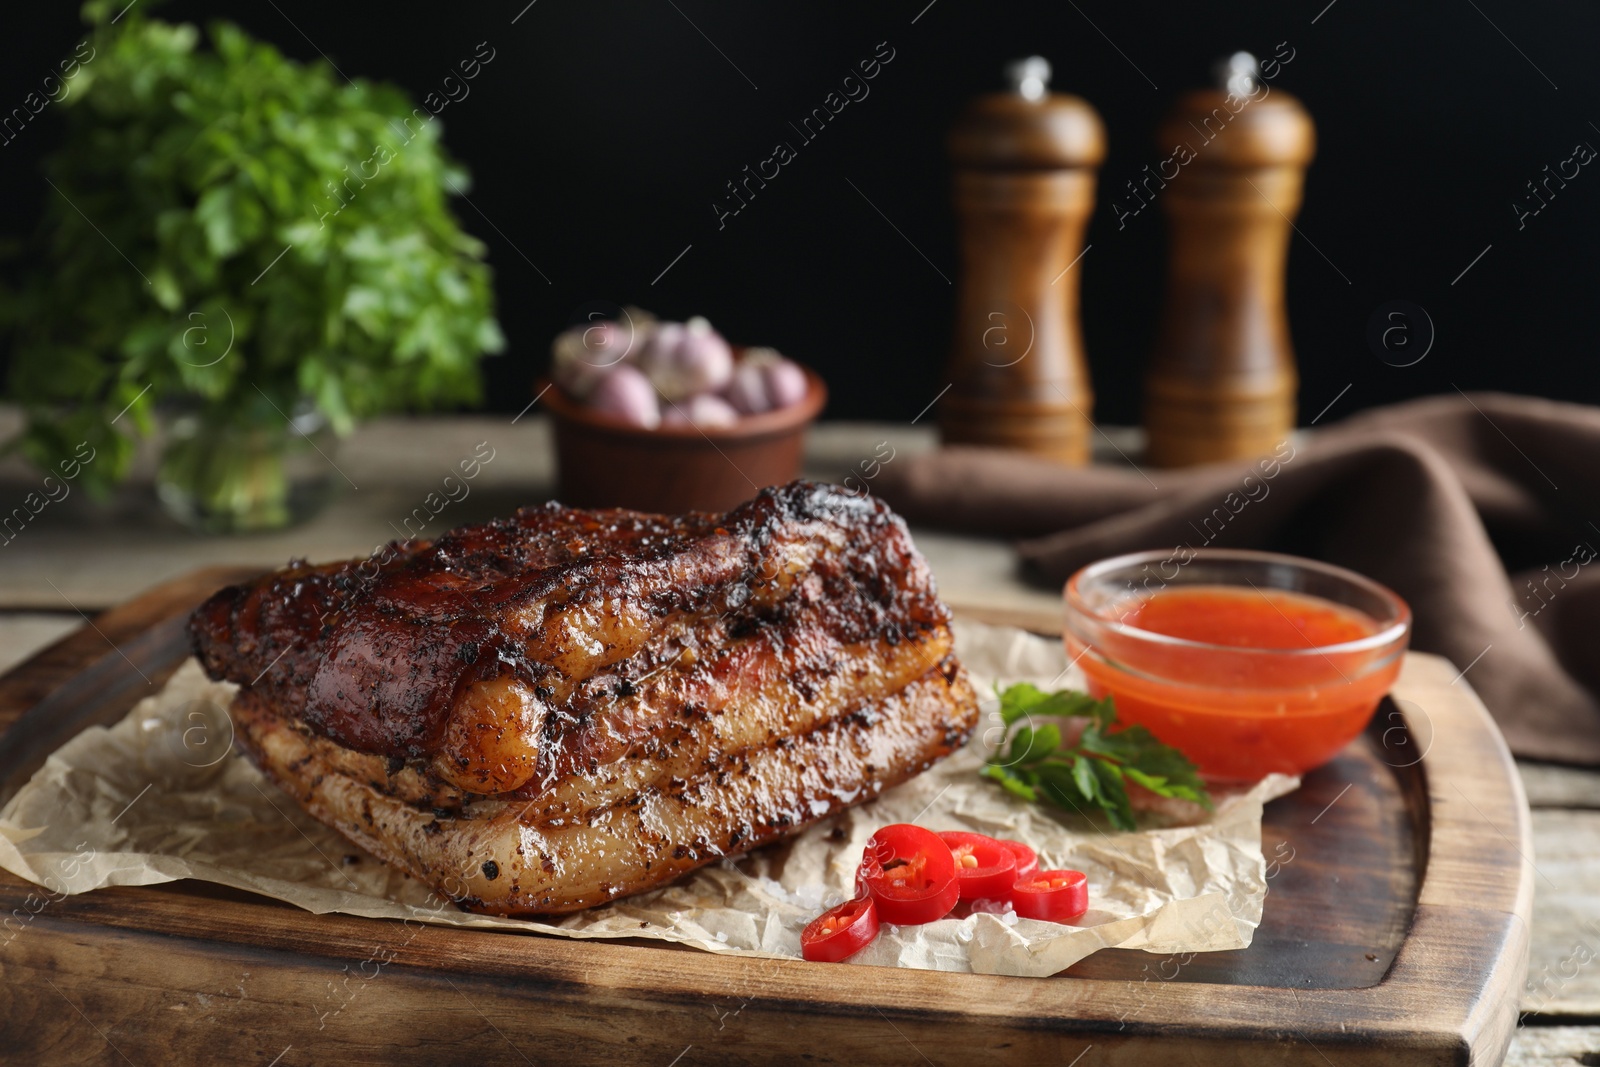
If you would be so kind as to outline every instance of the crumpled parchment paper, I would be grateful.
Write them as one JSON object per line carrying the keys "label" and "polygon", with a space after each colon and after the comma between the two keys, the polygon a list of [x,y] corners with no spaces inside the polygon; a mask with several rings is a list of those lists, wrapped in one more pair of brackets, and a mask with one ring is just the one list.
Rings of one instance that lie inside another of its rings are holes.
{"label": "crumpled parchment paper", "polygon": [[[1022,840],[1037,849],[1042,868],[1068,867],[1088,874],[1091,908],[1074,926],[985,912],[914,927],[889,927],[850,963],[1025,976],[1053,975],[1100,948],[1121,947],[1165,954],[1246,948],[1260,920],[1267,891],[1260,837],[1263,803],[1296,789],[1299,780],[1274,774],[1246,791],[1216,794],[1217,812],[1198,826],[1166,826],[1153,814],[1150,829],[1120,834],[1082,818],[1028,806],[976,775],[985,755],[1002,736],[994,698],[986,697],[982,721],[971,745],[926,773],[785,843],[704,868],[670,886],[547,922],[465,914],[415,880],[376,860],[309,816],[260,774],[233,744],[227,707],[235,687],[209,681],[192,661],[112,728],[90,728],[60,747],[0,813],[0,866],[62,895],[109,885],[145,885],[192,877],[258,893],[310,910],[582,938],[626,937],[667,940],[714,952],[798,958],[800,931],[817,913],[848,898],[861,851],[876,826],[908,820],[935,830],[970,830]],[[995,679],[1058,687],[1083,684],[1058,643],[1009,628],[957,622],[958,654],[985,695]]]}

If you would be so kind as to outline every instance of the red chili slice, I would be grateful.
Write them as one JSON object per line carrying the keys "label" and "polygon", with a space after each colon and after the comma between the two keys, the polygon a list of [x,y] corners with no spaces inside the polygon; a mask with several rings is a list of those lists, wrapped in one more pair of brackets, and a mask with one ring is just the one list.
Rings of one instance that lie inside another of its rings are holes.
{"label": "red chili slice", "polygon": [[858,878],[872,896],[880,921],[904,925],[924,924],[942,918],[950,912],[958,900],[960,892],[955,860],[950,848],[932,831],[909,824],[891,824],[877,830],[867,844]]}
{"label": "red chili slice", "polygon": [[1028,880],[1019,880],[1012,888],[1011,897],[1017,916],[1055,922],[1065,922],[1078,917],[1086,912],[1088,904],[1087,879],[1082,872],[1058,869],[1038,872]]}
{"label": "red chili slice", "polygon": [[1016,875],[1017,881],[1027,879],[1037,874],[1039,868],[1036,853],[1032,848],[1020,842],[1009,839],[998,839],[999,844],[1011,851],[1016,856]]}
{"label": "red chili slice", "polygon": [[858,898],[829,910],[807,925],[800,935],[803,959],[815,962],[839,962],[854,954],[871,942],[878,934],[879,922],[874,902],[869,898]]}
{"label": "red chili slice", "polygon": [[945,832],[938,835],[951,850],[957,869],[960,900],[993,899],[1005,899],[1017,878],[1016,870],[1017,856],[999,841],[986,835],[964,832]]}

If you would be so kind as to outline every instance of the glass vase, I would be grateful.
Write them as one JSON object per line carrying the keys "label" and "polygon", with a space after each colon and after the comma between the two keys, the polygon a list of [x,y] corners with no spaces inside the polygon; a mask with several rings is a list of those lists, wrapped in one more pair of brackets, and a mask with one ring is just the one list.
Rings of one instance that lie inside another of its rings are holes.
{"label": "glass vase", "polygon": [[335,471],[332,458],[338,438],[319,411],[307,401],[291,407],[289,417],[245,418],[236,411],[219,412],[202,409],[180,413],[169,421],[156,481],[158,496],[166,512],[187,527],[208,534],[243,533],[280,529],[302,522],[316,514],[328,500]]}

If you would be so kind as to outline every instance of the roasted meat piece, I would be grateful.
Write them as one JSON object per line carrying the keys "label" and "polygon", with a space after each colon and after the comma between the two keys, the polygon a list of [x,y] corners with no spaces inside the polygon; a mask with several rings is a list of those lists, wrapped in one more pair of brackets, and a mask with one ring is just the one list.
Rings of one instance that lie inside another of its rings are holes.
{"label": "roasted meat piece", "polygon": [[977,719],[976,698],[952,651],[949,615],[902,522],[879,502],[827,486],[798,482],[768,491],[726,515],[655,516],[620,510],[583,511],[550,504],[426,541],[394,542],[367,560],[310,567],[303,562],[213,596],[189,621],[197,656],[212,677],[241,684],[233,709],[237,733],[264,771],[318,819],[469,908],[503,914],[568,912],[663,884],[688,870],[782,837],[913,776],[965,743]]}

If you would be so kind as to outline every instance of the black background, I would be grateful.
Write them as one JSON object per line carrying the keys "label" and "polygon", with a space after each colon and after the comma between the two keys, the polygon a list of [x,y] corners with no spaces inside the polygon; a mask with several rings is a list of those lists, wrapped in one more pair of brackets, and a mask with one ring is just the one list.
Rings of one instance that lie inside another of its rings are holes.
{"label": "black background", "polygon": [[[736,4],[703,0],[551,0],[441,4],[343,4],[305,0],[174,1],[155,10],[168,20],[229,18],[302,60],[324,53],[348,76],[395,80],[421,99],[486,41],[497,57],[441,115],[447,147],[474,172],[473,207],[456,202],[463,225],[489,243],[509,351],[485,364],[490,408],[522,409],[554,335],[588,301],[632,302],[672,318],[704,313],[734,342],[771,344],[821,370],[833,388],[830,417],[910,419],[941,390],[952,312],[957,261],[942,138],[953,116],[972,95],[998,87],[1006,60],[1037,52],[1055,64],[1054,87],[1086,96],[1105,118],[1111,140],[1083,269],[1085,330],[1102,422],[1137,421],[1139,382],[1159,305],[1165,254],[1164,218],[1146,210],[1119,232],[1110,197],[1164,154],[1152,141],[1155,125],[1180,91],[1206,83],[1217,58],[1241,47],[1269,57],[1283,41],[1295,56],[1272,85],[1299,96],[1316,119],[1320,144],[1288,264],[1291,325],[1302,374],[1302,424],[1351,387],[1326,418],[1424,393],[1493,388],[1589,402],[1600,400],[1600,364],[1593,358],[1595,241],[1600,235],[1600,174],[1588,167],[1520,231],[1511,205],[1529,181],[1600,136],[1594,44],[1600,37],[1600,11],[1583,4],[1478,0],[1390,5],[1364,0],[1258,3],[962,2]],[[896,51],[861,102],[851,104],[721,231],[711,205],[742,167],[759,161],[882,41]],[[74,3],[11,11],[0,47],[0,112],[19,104],[82,37]],[[0,233],[31,234],[45,195],[37,163],[61,135],[49,109],[0,153]],[[1438,331],[1432,352],[1415,367],[1388,367],[1369,350],[1364,333],[1374,309],[1399,298],[1424,306]]]}

